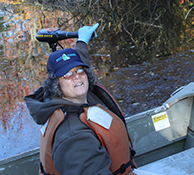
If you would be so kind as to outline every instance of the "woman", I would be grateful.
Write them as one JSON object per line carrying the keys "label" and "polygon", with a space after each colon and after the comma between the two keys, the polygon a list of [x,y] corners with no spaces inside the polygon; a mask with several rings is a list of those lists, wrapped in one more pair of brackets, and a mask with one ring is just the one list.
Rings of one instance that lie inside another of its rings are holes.
{"label": "woman", "polygon": [[[79,38],[77,43],[75,49],[65,49],[54,52],[49,57],[47,65],[48,77],[44,83],[44,87],[39,88],[35,93],[24,98],[31,115],[37,124],[43,125],[41,132],[40,154],[41,166],[41,171],[45,174],[66,174],[83,175],[122,174],[134,174],[131,167],[133,165],[130,159],[129,142],[126,130],[122,121],[113,113],[104,107],[103,106],[105,105],[97,95],[92,91],[95,84],[95,79],[89,66],[89,57],[87,44],[98,26],[96,23],[93,27],[86,26],[79,29],[78,34]],[[120,134],[124,136],[120,139]]]}

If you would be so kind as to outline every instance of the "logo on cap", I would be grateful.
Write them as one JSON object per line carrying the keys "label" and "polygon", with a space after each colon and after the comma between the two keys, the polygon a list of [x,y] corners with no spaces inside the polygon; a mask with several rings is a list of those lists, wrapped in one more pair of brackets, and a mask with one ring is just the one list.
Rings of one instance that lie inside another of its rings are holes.
{"label": "logo on cap", "polygon": [[56,58],[56,62],[58,62],[63,59],[65,62],[65,60],[69,60],[71,58],[69,57],[65,54],[62,55],[62,56],[57,59]]}

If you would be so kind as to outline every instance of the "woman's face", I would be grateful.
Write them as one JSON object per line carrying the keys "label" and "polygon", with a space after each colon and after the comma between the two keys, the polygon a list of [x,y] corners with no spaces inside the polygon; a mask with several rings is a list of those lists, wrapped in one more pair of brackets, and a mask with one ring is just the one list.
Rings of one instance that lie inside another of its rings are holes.
{"label": "woman's face", "polygon": [[82,66],[79,66],[72,68],[68,73],[63,76],[59,78],[59,83],[62,91],[65,97],[66,98],[75,103],[86,103],[87,101],[87,94],[89,86],[89,84],[88,79],[86,74],[83,70],[83,68]]}

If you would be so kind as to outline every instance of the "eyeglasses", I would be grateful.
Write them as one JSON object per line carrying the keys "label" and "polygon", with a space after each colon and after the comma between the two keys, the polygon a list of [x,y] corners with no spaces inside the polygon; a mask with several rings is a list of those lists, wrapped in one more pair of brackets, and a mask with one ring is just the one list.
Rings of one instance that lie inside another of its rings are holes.
{"label": "eyeglasses", "polygon": [[76,71],[72,72],[72,71],[67,72],[64,76],[63,74],[63,78],[68,79],[72,79],[73,78],[75,73],[79,75],[84,75],[85,73],[85,71],[81,68],[77,69]]}

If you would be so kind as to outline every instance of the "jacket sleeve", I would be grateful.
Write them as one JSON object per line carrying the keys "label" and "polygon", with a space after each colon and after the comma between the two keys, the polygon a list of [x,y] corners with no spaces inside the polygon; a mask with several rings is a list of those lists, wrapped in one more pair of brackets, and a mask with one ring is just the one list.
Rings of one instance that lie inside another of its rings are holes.
{"label": "jacket sleeve", "polygon": [[98,139],[90,132],[85,131],[83,132],[78,133],[72,137],[69,138],[61,143],[54,152],[53,155],[54,165],[61,175],[67,175],[65,174],[74,175],[100,175],[104,174],[108,175],[112,175],[112,174],[109,169],[110,167],[111,161],[105,149],[100,143]]}
{"label": "jacket sleeve", "polygon": [[90,66],[91,65],[90,62],[89,54],[88,49],[88,45],[81,41],[77,41],[76,46],[75,44],[75,49],[79,54],[81,58],[84,63]]}

